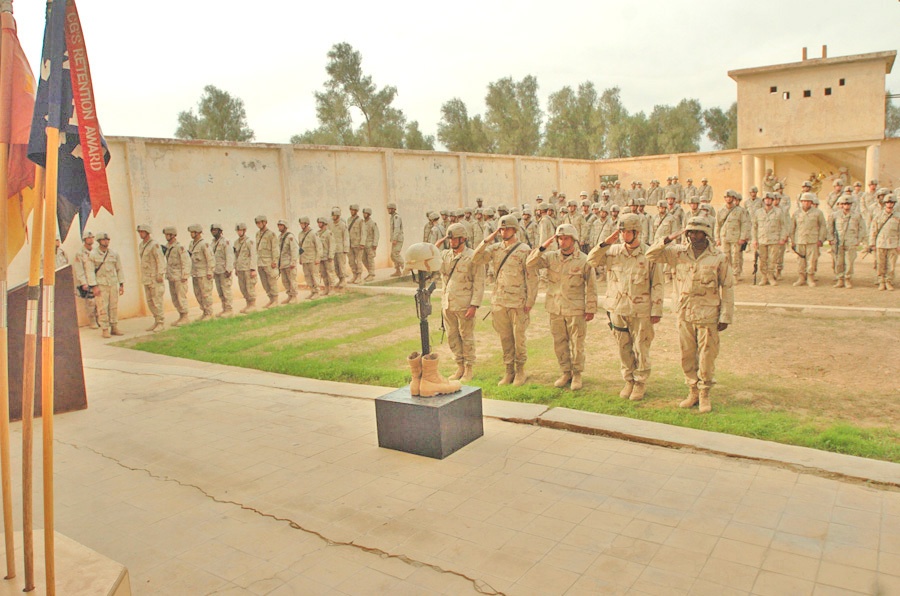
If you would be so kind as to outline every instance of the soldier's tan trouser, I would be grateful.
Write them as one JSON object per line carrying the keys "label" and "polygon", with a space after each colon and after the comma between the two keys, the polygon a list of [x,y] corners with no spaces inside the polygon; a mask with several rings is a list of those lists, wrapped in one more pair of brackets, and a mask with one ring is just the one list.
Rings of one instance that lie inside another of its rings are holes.
{"label": "soldier's tan trouser", "polygon": [[270,299],[275,299],[278,295],[279,291],[278,284],[280,273],[277,268],[273,268],[269,265],[264,267],[260,266],[257,271],[263,290]]}
{"label": "soldier's tan trouser", "polygon": [[626,317],[611,315],[612,324],[616,327],[627,328],[627,332],[613,329],[612,332],[619,349],[622,376],[625,381],[646,382],[651,373],[650,348],[655,332],[649,316],[645,317],[630,316]]}
{"label": "soldier's tan trouser", "polygon": [[857,252],[856,247],[845,247],[841,244],[837,249],[833,249],[834,267],[836,279],[848,279],[852,280]]}
{"label": "soldier's tan trouser", "polygon": [[375,275],[375,263],[376,247],[365,247],[365,251],[364,256],[365,260],[364,263],[368,275]]}
{"label": "soldier's tan trouser", "polygon": [[244,271],[236,271],[235,274],[237,278],[240,291],[247,304],[255,304],[256,298],[256,284],[257,278],[251,275],[251,270],[246,270]]}
{"label": "soldier's tan trouser", "polygon": [[296,270],[288,267],[280,269],[280,274],[281,280],[288,297],[295,297],[298,293],[298,282],[296,276]]}
{"label": "soldier's tan trouser", "polygon": [[798,258],[798,270],[800,277],[813,278],[814,280],[817,270],[817,266],[819,254],[819,248],[818,243],[796,245],[796,249],[799,254],[804,256]]}
{"label": "soldier's tan trouser", "polygon": [[316,274],[317,264],[309,262],[311,263],[302,263],[302,269],[304,278],[304,282],[308,289],[313,293],[318,293],[318,280]]}
{"label": "soldier's tan trouser", "polygon": [[354,277],[358,276],[362,273],[363,261],[365,250],[363,247],[350,247],[349,262],[350,269],[354,276]]}
{"label": "soldier's tan trouser", "polygon": [[550,314],[550,328],[554,343],[554,348],[561,371],[565,373],[579,373],[583,372],[585,360],[584,345],[586,326],[584,315],[566,316]]}
{"label": "soldier's tan trouser", "polygon": [[783,244],[779,244],[777,249],[776,254],[775,264],[773,268],[779,274],[783,271],[785,255],[787,250],[787,243]]}
{"label": "soldier's tan trouser", "polygon": [[876,274],[879,281],[883,281],[893,283],[895,266],[897,259],[897,249],[893,248],[881,249],[883,248],[875,248],[876,264]]}
{"label": "soldier's tan trouser", "polygon": [[457,364],[464,365],[474,365],[476,360],[474,331],[475,323],[475,316],[470,319],[465,318],[465,310],[456,311],[444,310],[443,315],[447,331],[448,342]]}
{"label": "soldier's tan trouser", "polygon": [[774,275],[777,264],[777,255],[782,245],[776,244],[760,244],[758,250],[759,255],[758,268],[759,279],[765,281],[768,274]]}
{"label": "soldier's tan trouser", "polygon": [[187,290],[188,284],[179,280],[169,280],[168,284],[171,299],[176,310],[181,315],[185,315],[188,313]]}
{"label": "soldier's tan trouser", "polygon": [[678,324],[679,339],[682,357],[682,367],[686,384],[703,389],[711,388],[714,384],[715,360],[719,352],[719,336],[716,324],[706,325],[696,325],[684,320],[679,315]]}
{"label": "soldier's tan trouser", "polygon": [[742,275],[743,267],[743,252],[741,251],[739,242],[730,242],[722,241],[722,249],[727,259],[731,265],[734,275],[738,276]]}
{"label": "soldier's tan trouser", "polygon": [[405,261],[402,255],[402,243],[394,244],[392,241],[391,248],[391,253],[390,257],[394,267],[402,270],[405,264]]}
{"label": "soldier's tan trouser", "polygon": [[212,316],[213,290],[213,280],[203,276],[192,277],[193,293],[204,315]]}
{"label": "soldier's tan trouser", "polygon": [[339,280],[345,280],[350,272],[347,253],[342,252],[338,252],[334,254],[333,264],[334,270]]}
{"label": "soldier's tan trouser", "polygon": [[100,295],[95,298],[97,306],[98,322],[100,328],[106,330],[118,324],[118,303],[119,295],[117,286],[98,285]]}
{"label": "soldier's tan trouser", "polygon": [[233,289],[232,278],[224,273],[218,273],[214,275],[215,286],[222,305],[223,312],[231,312],[233,309]]}
{"label": "soldier's tan trouser", "polygon": [[493,327],[500,337],[504,365],[509,366],[516,364],[523,365],[527,362],[526,331],[530,323],[530,314],[525,312],[523,308],[509,308],[497,306],[492,306],[491,314]]}
{"label": "soldier's tan trouser", "polygon": [[99,321],[99,317],[98,317],[96,300],[93,296],[89,298],[84,298],[85,302],[86,312],[89,318]]}
{"label": "soldier's tan trouser", "polygon": [[335,284],[335,274],[334,261],[331,259],[324,259],[319,265],[319,277],[323,286],[328,290]]}
{"label": "soldier's tan trouser", "polygon": [[164,284],[152,282],[144,285],[145,298],[152,315],[157,323],[164,323],[164,318],[163,314],[164,310],[163,302],[164,292]]}

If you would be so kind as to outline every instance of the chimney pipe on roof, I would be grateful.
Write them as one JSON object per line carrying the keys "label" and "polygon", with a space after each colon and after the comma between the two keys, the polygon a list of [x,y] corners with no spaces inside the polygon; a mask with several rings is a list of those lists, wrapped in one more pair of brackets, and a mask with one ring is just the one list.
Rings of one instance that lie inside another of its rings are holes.
{"label": "chimney pipe on roof", "polygon": [[823,45],[822,48],[822,59],[827,58],[827,45]]}
{"label": "chimney pipe on roof", "polygon": [[803,47],[802,50],[802,60],[805,61],[807,60],[807,47]]}

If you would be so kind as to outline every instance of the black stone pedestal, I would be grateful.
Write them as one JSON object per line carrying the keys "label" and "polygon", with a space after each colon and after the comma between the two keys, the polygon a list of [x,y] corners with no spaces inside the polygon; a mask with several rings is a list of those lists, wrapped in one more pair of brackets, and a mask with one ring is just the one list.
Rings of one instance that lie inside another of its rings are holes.
{"label": "black stone pedestal", "polygon": [[425,398],[411,396],[408,386],[375,400],[377,429],[379,446],[438,459],[446,457],[484,434],[482,412],[482,394],[480,388],[464,386],[456,393]]}

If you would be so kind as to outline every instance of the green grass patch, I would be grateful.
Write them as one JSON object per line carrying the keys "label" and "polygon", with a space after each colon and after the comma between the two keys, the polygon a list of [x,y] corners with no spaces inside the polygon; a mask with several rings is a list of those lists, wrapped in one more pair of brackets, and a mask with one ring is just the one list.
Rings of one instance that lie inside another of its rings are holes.
{"label": "green grass patch", "polygon": [[[603,326],[588,327],[588,367],[581,392],[557,389],[551,385],[558,373],[549,332],[535,324],[547,318],[541,306],[534,310],[528,343],[530,382],[521,388],[495,386],[503,371],[499,343],[483,308],[476,327],[478,361],[472,385],[480,386],[487,398],[563,407],[725,433],[900,463],[900,434],[894,426],[856,424],[814,404],[832,405],[839,399],[851,404],[867,397],[844,388],[834,389],[834,394],[823,394],[823,387],[808,379],[733,372],[727,369],[727,356],[719,356],[718,384],[713,391],[714,413],[707,415],[674,407],[686,394],[677,349],[667,346],[665,356],[656,351],[659,338],[654,341],[653,370],[646,400],[635,403],[617,397],[622,384],[616,353],[605,343]],[[411,297],[349,293],[233,318],[196,323],[120,343],[134,349],[209,362],[318,379],[398,387],[409,383],[406,356],[419,348],[419,327]],[[445,374],[453,369],[446,343],[440,341],[440,305],[436,298],[430,320],[434,349],[442,355],[442,368]],[[739,348],[727,346],[723,338],[723,354]],[[793,405],[800,402],[814,405],[800,410]],[[730,342],[738,339],[722,334]]]}

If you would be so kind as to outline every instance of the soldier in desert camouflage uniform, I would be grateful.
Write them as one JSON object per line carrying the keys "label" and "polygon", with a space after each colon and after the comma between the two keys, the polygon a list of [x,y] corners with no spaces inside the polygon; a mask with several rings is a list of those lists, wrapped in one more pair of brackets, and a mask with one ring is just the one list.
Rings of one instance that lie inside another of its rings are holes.
{"label": "soldier in desert camouflage uniform", "polygon": [[258,265],[255,241],[246,235],[247,227],[246,223],[240,222],[234,227],[238,237],[234,245],[235,262],[234,264],[235,276],[238,282],[239,289],[245,301],[245,307],[239,312],[246,313],[255,311],[256,295],[257,269]]}

